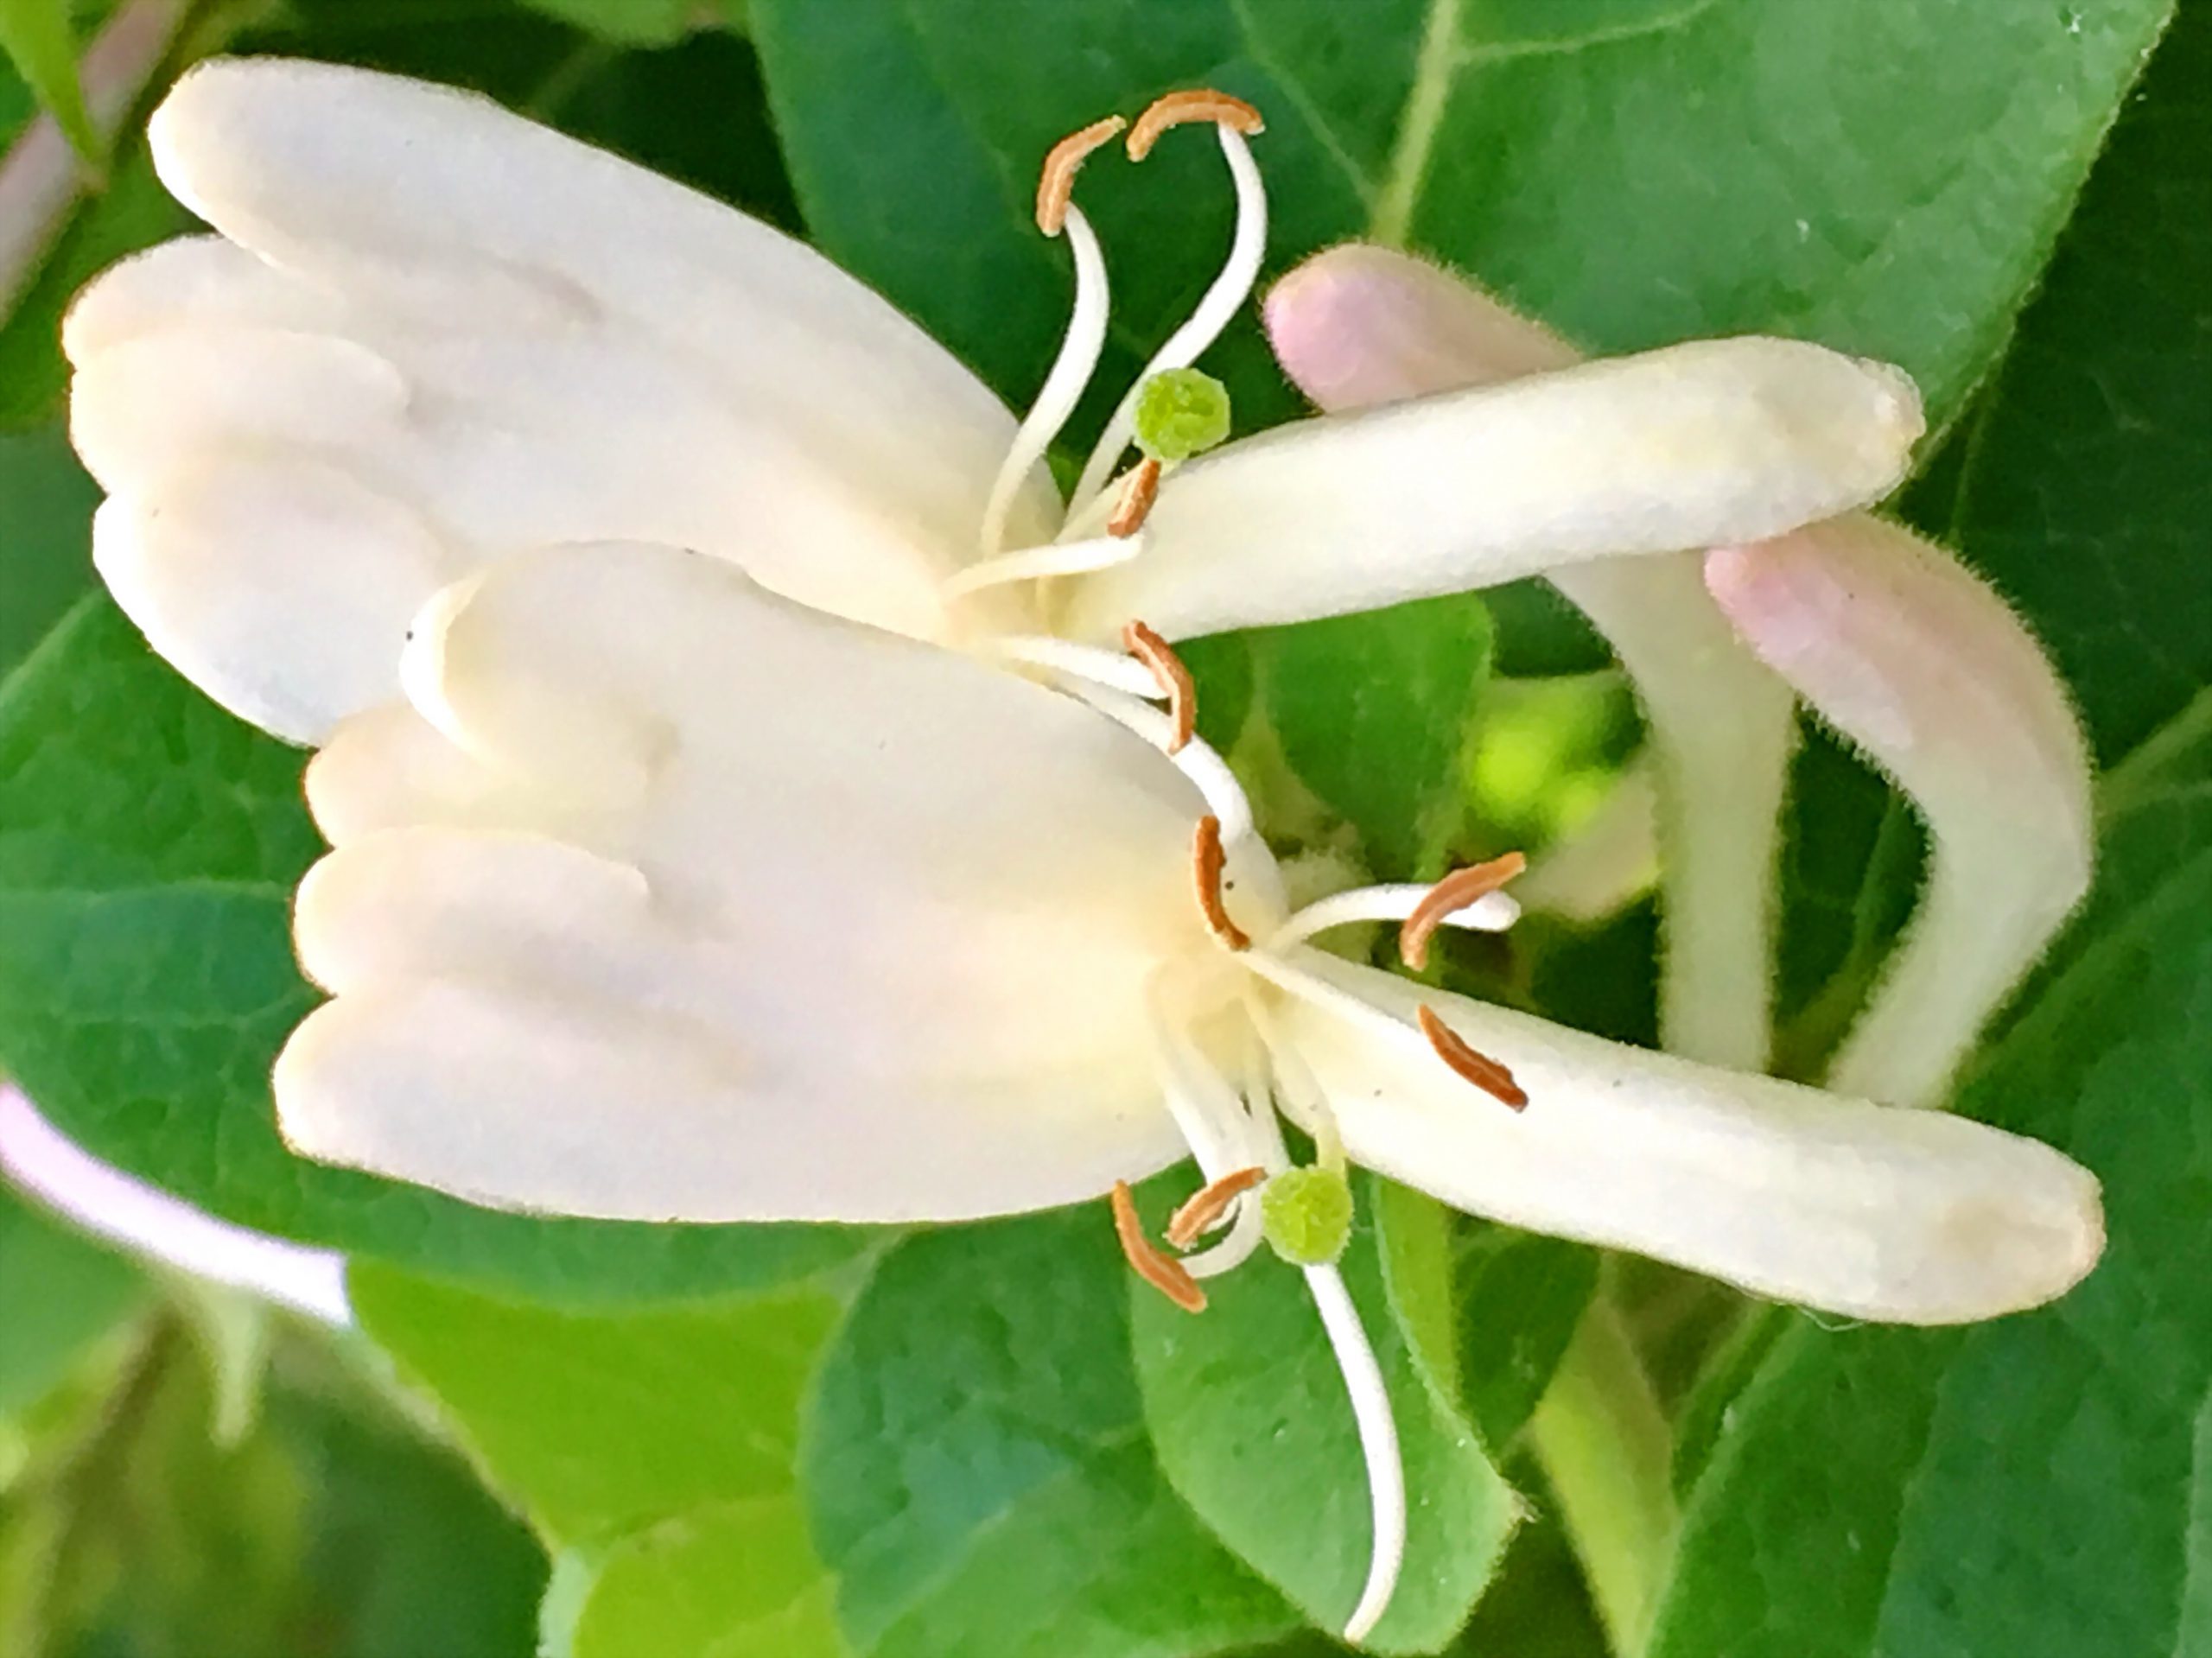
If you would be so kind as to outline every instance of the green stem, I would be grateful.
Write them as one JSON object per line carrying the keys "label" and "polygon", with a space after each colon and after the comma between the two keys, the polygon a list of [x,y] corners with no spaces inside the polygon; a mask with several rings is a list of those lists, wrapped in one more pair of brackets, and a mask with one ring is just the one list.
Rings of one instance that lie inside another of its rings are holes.
{"label": "green stem", "polygon": [[1529,1440],[1553,1490],[1565,1530],[1586,1575],[1595,1605],[1618,1658],[1636,1658],[1642,1651],[1670,1562],[1678,1517],[1671,1483],[1671,1430],[1618,1311],[1601,1295],[1586,1313],[1529,1423]]}

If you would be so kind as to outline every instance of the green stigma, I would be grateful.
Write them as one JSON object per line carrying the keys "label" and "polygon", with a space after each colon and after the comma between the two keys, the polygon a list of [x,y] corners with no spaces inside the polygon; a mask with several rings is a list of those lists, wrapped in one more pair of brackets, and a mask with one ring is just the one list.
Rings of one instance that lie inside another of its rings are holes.
{"label": "green stigma", "polygon": [[1226,388],[1218,381],[1194,367],[1166,370],[1147,378],[1140,388],[1135,410],[1135,440],[1143,454],[1165,464],[1182,461],[1218,445],[1229,435],[1231,407]]}
{"label": "green stigma", "polygon": [[1290,1169],[1270,1178],[1262,1194],[1264,1236],[1280,1256],[1295,1266],[1308,1267],[1331,1265],[1341,1255],[1349,1241],[1354,1216],[1353,1198],[1346,1176],[1338,1171],[1316,1166]]}

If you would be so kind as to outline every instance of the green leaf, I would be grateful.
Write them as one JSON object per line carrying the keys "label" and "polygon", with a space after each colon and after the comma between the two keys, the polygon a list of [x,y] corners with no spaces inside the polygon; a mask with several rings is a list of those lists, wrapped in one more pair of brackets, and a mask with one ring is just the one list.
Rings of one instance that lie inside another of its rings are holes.
{"label": "green leaf", "polygon": [[877,1658],[1176,1658],[1278,1635],[1294,1623],[1288,1610],[1220,1547],[1168,1487],[1149,1446],[1129,1344],[1128,1275],[1103,1213],[1094,1208],[912,1237],[887,1254],[832,1348],[807,1426],[803,1476],[817,1545],[840,1579],[839,1617],[856,1651]]}
{"label": "green leaf", "polygon": [[1902,1650],[2000,1652],[2022,1657],[2182,1650],[2176,1612],[2200,1547],[2190,1528],[2196,1478],[2193,1428],[2212,1385],[2212,1300],[2204,1275],[2172,1242],[2190,1236],[2212,1193],[2212,742],[2200,741],[2152,799],[2112,826],[2103,891],[2068,956],[1963,1097],[1962,1109],[2063,1145],[2104,1177],[2112,1242],[2106,1259],[2084,1286],[2052,1310],[1952,1334],[1875,1330],[1830,1335],[1806,1324],[1785,1337],[1737,1407],[1698,1490],[1656,1654],[1703,1658],[1726,1637],[1732,1655],[1819,1658]]}
{"label": "green leaf", "polygon": [[[1218,1534],[1321,1627],[1340,1627],[1356,1604],[1369,1566],[1371,1529],[1367,1471],[1342,1380],[1301,1274],[1263,1256],[1207,1284],[1211,1305],[1195,1319],[1137,1284],[1132,1326],[1147,1416],[1167,1477]],[[1456,1633],[1491,1574],[1516,1517],[1516,1499],[1485,1457],[1458,1397],[1448,1260],[1440,1212],[1427,1200],[1363,1181],[1363,1213],[1341,1267],[1384,1374],[1397,1420],[1411,1510],[1405,1569],[1397,1598],[1367,1644],[1386,1653],[1432,1652]]]}
{"label": "green leaf", "polygon": [[[2008,1656],[2196,1651],[2202,1646],[2202,1470],[2197,1428],[2212,1382],[2212,1295],[2191,1251],[2212,1186],[2212,647],[2185,526],[2200,510],[2203,474],[2181,451],[2204,431],[2197,392],[2212,365],[2207,300],[2159,286],[2173,234],[2201,236],[2212,200],[2203,162],[2212,130],[2212,20],[2184,13],[2115,137],[1975,435],[1961,521],[1969,559],[1989,557],[2063,657],[2071,652],[2101,748],[2128,756],[2102,785],[2102,866],[2090,905],[2017,1006],[2010,1027],[1970,1076],[1961,1109],[2060,1145],[2104,1179],[2110,1246],[2087,1283],[2050,1310],[1959,1332],[1826,1331],[1796,1322],[1732,1404],[1695,1490],[1678,1573],[1654,1651],[1663,1658],[1702,1658],[1725,1638],[1734,1658],[1855,1658],[1890,1652],[2002,1652]],[[2144,238],[2165,227],[2154,259]]]}
{"label": "green leaf", "polygon": [[793,1489],[800,1405],[841,1303],[822,1288],[630,1312],[589,1314],[510,1303],[383,1268],[355,1265],[348,1289],[361,1324],[435,1405],[496,1483],[566,1551],[545,1612],[550,1649],[566,1658],[842,1658],[828,1579],[807,1538]]}
{"label": "green leaf", "polygon": [[629,1299],[772,1284],[817,1271],[865,1248],[868,1233],[837,1228],[673,1226],[536,1219],[492,1213],[421,1190],[310,1165],[291,1156],[276,1135],[267,1076],[278,1045],[315,999],[296,973],[288,935],[289,891],[320,848],[299,798],[300,753],[256,734],[182,685],[105,600],[81,607],[0,692],[0,1060],[62,1128],[98,1154],[237,1222],[302,1240],[557,1299]]}
{"label": "green leaf", "polygon": [[1499,1452],[1514,1440],[1542,1395],[1598,1286],[1599,1255],[1587,1247],[1492,1223],[1470,1223],[1461,1228],[1458,1246],[1459,1339],[1469,1410],[1484,1444]]}
{"label": "green leaf", "polygon": [[67,1379],[86,1351],[139,1312],[149,1299],[147,1283],[131,1262],[34,1210],[0,1186],[0,1417],[13,1415],[34,1405]]}
{"label": "green leaf", "polygon": [[717,1503],[780,1496],[790,1491],[799,1407],[818,1350],[839,1311],[836,1298],[822,1289],[613,1313],[582,1313],[504,1301],[385,1268],[356,1264],[349,1274],[349,1294],[362,1327],[440,1407],[497,1483],[561,1543],[581,1543]]}
{"label": "green leaf", "polygon": [[601,38],[624,45],[648,47],[671,45],[705,22],[711,8],[697,0],[524,0],[529,6]]}
{"label": "green leaf", "polygon": [[98,272],[126,255],[185,230],[193,221],[161,187],[143,142],[118,156],[103,189],[81,200],[29,287],[0,323],[0,429],[27,427],[52,420],[61,409],[68,372],[59,348],[61,315],[78,290]]}
{"label": "green leaf", "polygon": [[71,23],[71,0],[0,0],[0,53],[4,51],[83,159],[96,163],[105,149],[87,112],[78,71],[76,42]]}
{"label": "green leaf", "polygon": [[89,519],[99,492],[76,461],[58,424],[19,434],[0,432],[0,589],[7,597],[0,610],[0,677],[14,667],[90,584]]}
{"label": "green leaf", "polygon": [[1256,633],[1252,638],[1263,706],[1287,760],[1304,785],[1360,830],[1370,865],[1381,878],[1407,879],[1440,874],[1465,810],[1466,763],[1472,718],[1490,670],[1491,630],[1480,601],[1455,597]]}
{"label": "green leaf", "polygon": [[[1779,328],[1904,363],[1947,416],[1996,353],[2130,81],[2171,10],[2168,0],[2118,0],[2101,7],[1928,5],[1924,0],[1868,0],[1808,15],[1799,0],[1389,0],[1351,9],[1316,0],[1166,0],[981,10],[959,0],[758,0],[753,25],[808,220],[829,251],[920,317],[1004,389],[1026,395],[1039,377],[1066,310],[1065,259],[1027,222],[1037,166],[1050,143],[1087,121],[1185,85],[1215,85],[1258,103],[1269,124],[1257,147],[1274,194],[1272,266],[1351,234],[1402,239],[1469,267],[1575,336],[1609,349],[1739,328]],[[1099,161],[1084,174],[1084,198],[1113,253],[1123,327],[1112,373],[1127,375],[1133,346],[1160,338],[1210,275],[1226,236],[1227,191],[1210,144],[1163,145],[1140,169]],[[1223,368],[1245,423],[1287,406],[1238,378],[1258,366],[1245,339]]]}
{"label": "green leaf", "polygon": [[844,1658],[850,1653],[836,1624],[833,1587],[809,1545],[798,1503],[787,1496],[708,1506],[633,1534],[579,1566],[588,1576],[583,1598],[550,1648],[559,1658]]}

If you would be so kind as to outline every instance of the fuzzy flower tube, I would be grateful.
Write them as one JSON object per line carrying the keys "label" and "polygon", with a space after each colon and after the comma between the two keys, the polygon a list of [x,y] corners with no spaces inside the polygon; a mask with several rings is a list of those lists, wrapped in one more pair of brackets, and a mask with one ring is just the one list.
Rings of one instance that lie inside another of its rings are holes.
{"label": "fuzzy flower tube", "polygon": [[[1251,109],[1214,92],[1171,94],[1125,129],[1132,157],[1186,124],[1215,133],[1243,213],[1224,268],[1113,415],[1067,500],[1040,464],[1096,366],[1108,302],[1103,253],[1073,197],[1077,169],[1125,128],[1117,117],[1083,128],[1045,158],[1037,222],[1071,247],[1074,314],[1037,406],[1021,421],[902,315],[810,250],[724,207],[462,94],[356,71],[271,60],[209,64],[180,82],[151,127],[162,179],[216,229],[127,261],[89,289],[68,320],[76,442],[110,495],[96,529],[101,574],[156,647],[219,701],[276,734],[313,745],[308,802],[332,848],[297,897],[300,961],[331,998],[292,1034],[273,1078],[279,1124],[300,1153],[510,1209],[659,1221],[954,1221],[1107,1197],[1133,1267],[1193,1312],[1210,1280],[1270,1244],[1302,1270],[1340,1364],[1371,1475],[1370,1569],[1342,1627],[1357,1642],[1385,1614],[1402,1556],[1408,1501],[1382,1379],[1337,1267],[1354,1162],[1480,1215],[1668,1259],[1765,1295],[1874,1319],[1946,1324],[2038,1305],[2079,1280],[2102,1242],[2095,1180],[2050,1148],[1978,1125],[1624,1046],[1342,959],[1321,946],[1338,925],[1389,919],[1416,968],[1438,927],[1510,925],[1510,859],[1421,887],[1368,886],[1295,907],[1242,789],[1193,728],[1193,688],[1171,641],[1210,630],[1338,613],[1614,556],[1761,540],[1877,499],[1902,475],[1921,417],[1900,373],[1793,341],[1704,341],[1218,442],[1227,414],[1191,365],[1248,296],[1265,239]],[[1200,1183],[1160,1240],[1135,1216],[1128,1186],[1190,1157]],[[1317,1148],[1294,1168],[1283,1123]]]}

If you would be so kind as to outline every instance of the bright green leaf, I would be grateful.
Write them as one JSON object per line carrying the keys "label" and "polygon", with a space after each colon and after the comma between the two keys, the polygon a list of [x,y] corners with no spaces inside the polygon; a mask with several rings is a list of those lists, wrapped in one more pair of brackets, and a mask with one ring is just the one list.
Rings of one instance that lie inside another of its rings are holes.
{"label": "bright green leaf", "polygon": [[787,1496],[704,1507],[632,1534],[580,1566],[589,1575],[556,1653],[563,1658],[846,1658],[850,1650],[836,1628],[833,1587],[814,1555],[797,1500]]}
{"label": "bright green leaf", "polygon": [[[1168,1478],[1225,1541],[1323,1627],[1340,1627],[1357,1599],[1369,1565],[1371,1529],[1368,1478],[1343,1380],[1300,1274],[1264,1256],[1208,1283],[1209,1308],[1193,1319],[1143,1286],[1135,1286],[1133,1325],[1147,1420]],[[1451,1289],[1443,1246],[1382,1242],[1392,1225],[1414,1229],[1441,1225],[1426,1198],[1389,1204],[1372,1180],[1362,1183],[1363,1212],[1341,1267],[1382,1364],[1397,1420],[1411,1509],[1405,1571],[1399,1591],[1369,1644],[1384,1653],[1430,1652],[1452,1636],[1492,1573],[1516,1515],[1516,1501],[1484,1455],[1451,1384],[1457,1357],[1448,1341]]]}
{"label": "bright green leaf", "polygon": [[588,1314],[505,1302],[380,1267],[356,1265],[348,1290],[362,1326],[437,1403],[498,1483],[563,1544],[587,1541],[717,1503],[779,1496],[790,1491],[800,1400],[839,1305],[828,1292],[806,1288],[762,1299],[690,1303],[634,1312]]}
{"label": "bright green leaf", "polygon": [[86,1351],[142,1310],[149,1298],[146,1280],[131,1262],[31,1208],[0,1187],[0,1416],[10,1415],[33,1405],[66,1379]]}
{"label": "bright green leaf", "polygon": [[77,67],[77,46],[71,23],[72,0],[0,0],[0,48],[12,61],[82,157],[95,162],[104,149],[87,112]]}
{"label": "bright green leaf", "polygon": [[1235,1563],[1169,1489],[1149,1448],[1129,1344],[1128,1273],[1102,1209],[948,1230],[911,1239],[887,1255],[834,1344],[808,1424],[804,1479],[817,1544],[840,1579],[839,1617],[856,1650],[877,1658],[1179,1658],[1271,1636],[1292,1625],[1289,1610]]}

